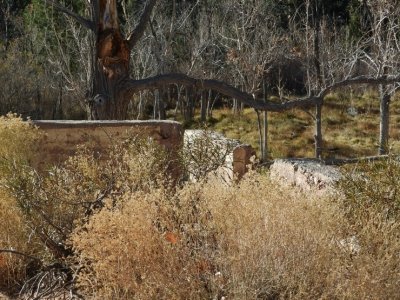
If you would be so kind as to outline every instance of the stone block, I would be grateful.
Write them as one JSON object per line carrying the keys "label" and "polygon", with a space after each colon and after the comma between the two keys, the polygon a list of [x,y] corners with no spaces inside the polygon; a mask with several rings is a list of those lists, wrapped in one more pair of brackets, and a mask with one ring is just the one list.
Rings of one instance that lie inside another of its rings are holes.
{"label": "stone block", "polygon": [[256,158],[256,153],[254,149],[249,145],[245,144],[243,144],[234,148],[233,153],[233,172],[235,177],[239,180],[249,171],[249,169],[254,162],[255,156]]}
{"label": "stone block", "polygon": [[323,192],[328,191],[332,191],[336,182],[341,178],[341,173],[335,166],[328,166],[314,159],[276,159],[270,168],[270,172],[271,178],[275,179],[280,182],[289,185],[298,187],[303,190],[314,190]]}

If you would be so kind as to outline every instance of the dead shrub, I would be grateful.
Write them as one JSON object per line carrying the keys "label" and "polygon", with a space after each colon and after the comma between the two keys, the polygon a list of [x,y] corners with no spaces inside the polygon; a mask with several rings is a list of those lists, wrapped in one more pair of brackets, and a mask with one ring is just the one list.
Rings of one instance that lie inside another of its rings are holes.
{"label": "dead shrub", "polygon": [[[224,175],[228,175],[228,171],[229,167],[232,168],[228,162],[233,160],[233,150],[238,143],[233,140],[226,139],[221,135],[206,128],[200,130],[192,131],[190,135],[186,133],[185,141],[181,153],[183,167],[190,180],[198,181],[213,176],[217,176],[224,180]],[[220,169],[225,168],[225,171]]]}
{"label": "dead shrub", "polygon": [[[0,250],[7,250],[18,251],[26,253],[33,253],[28,242],[28,233],[24,226],[23,217],[16,205],[16,201],[5,191],[1,189],[0,194]],[[16,291],[15,289],[25,278],[25,266],[27,262],[24,257],[8,252],[4,252],[0,251],[0,290]]]}
{"label": "dead shrub", "polygon": [[[186,252],[180,249],[185,246],[182,241],[171,243],[167,237],[168,231],[157,228],[158,210],[157,204],[153,201],[148,201],[149,195],[138,192],[133,194],[123,209],[116,211],[104,210],[92,218],[88,226],[72,237],[72,241],[78,254],[78,259],[88,263],[87,268],[79,273],[79,279],[78,283],[87,296],[95,298],[118,299],[130,299],[134,298],[145,299],[181,299],[185,295],[192,299],[194,295],[190,288],[197,283],[190,281],[195,278],[190,272],[192,263]],[[165,198],[157,192],[151,194],[155,201],[157,197]]]}
{"label": "dead shrub", "polygon": [[31,235],[32,233],[26,225],[24,215],[20,209],[17,200],[10,191],[10,179],[26,165],[33,154],[32,150],[36,142],[40,135],[37,130],[28,122],[23,122],[21,118],[13,114],[0,117],[0,224],[0,289],[10,292],[15,292],[20,286],[25,278],[30,265],[36,261],[31,258],[44,249],[37,243],[37,239]]}
{"label": "dead shrub", "polygon": [[[4,237],[0,244],[0,249],[7,250],[13,249],[24,254],[21,256],[11,252],[1,253],[2,257],[14,257],[9,265],[15,266],[19,273],[8,271],[7,282],[19,282],[22,286],[21,277],[30,262],[26,255],[33,255],[39,262],[31,271],[30,278],[22,289],[27,293],[35,292],[36,297],[41,297],[41,291],[49,292],[48,288],[54,284],[50,281],[61,276],[61,281],[57,288],[64,286],[69,271],[64,258],[70,256],[72,251],[66,243],[68,237],[75,227],[84,224],[93,213],[102,209],[108,203],[116,207],[123,194],[130,191],[151,189],[169,181],[165,173],[168,167],[165,151],[151,140],[135,137],[121,143],[116,143],[107,158],[100,157],[89,149],[81,148],[76,155],[70,158],[63,165],[51,167],[48,171],[38,172],[29,165],[29,158],[35,154],[34,143],[39,137],[38,131],[28,123],[13,115],[9,115],[0,119],[0,140],[8,140],[8,143],[1,143],[0,149],[1,161],[0,168],[1,173],[0,184],[11,200],[2,204],[7,206],[2,214],[5,218],[9,215],[20,219],[20,228],[17,222],[9,228],[0,227],[0,231]],[[10,228],[14,228],[15,239],[8,239]],[[62,273],[53,272],[55,268],[62,268]]]}
{"label": "dead shrub", "polygon": [[[399,162],[395,160],[370,165],[349,174],[339,186],[340,194],[320,197],[281,187],[270,181],[267,175],[251,173],[240,182],[231,186],[211,180],[183,184],[176,188],[170,188],[164,172],[168,169],[168,157],[158,146],[146,139],[134,138],[118,146],[103,160],[85,148],[63,165],[50,169],[46,174],[39,174],[25,164],[26,156],[11,155],[20,148],[1,146],[9,159],[3,160],[0,195],[0,218],[7,221],[0,223],[0,247],[17,250],[39,258],[45,266],[61,263],[70,273],[42,272],[39,277],[29,277],[26,291],[40,291],[43,278],[61,278],[58,286],[65,288],[66,274],[73,278],[75,286],[86,298],[105,299],[236,299],[360,299],[398,299],[400,238],[398,199]],[[24,280],[29,260],[7,253],[0,253],[0,284],[6,287]],[[50,241],[68,251],[68,258],[58,256],[49,245]],[[53,283],[46,281],[47,289]]]}
{"label": "dead shrub", "polygon": [[363,232],[355,232],[352,224],[336,201],[326,198],[318,198],[276,186],[264,175],[252,174],[236,186],[228,187],[222,183],[214,182],[188,184],[175,193],[161,189],[154,189],[146,192],[138,191],[125,195],[123,204],[118,208],[103,210],[92,218],[87,225],[75,231],[71,240],[78,260],[82,261],[78,275],[80,288],[93,297],[109,299],[117,298],[198,299],[220,299],[224,297],[234,299],[261,299],[284,298],[297,299],[312,298],[368,298],[396,298],[396,288],[399,277],[397,271],[399,247],[398,239],[393,240],[398,231],[398,225],[383,224],[379,227],[368,225]]}

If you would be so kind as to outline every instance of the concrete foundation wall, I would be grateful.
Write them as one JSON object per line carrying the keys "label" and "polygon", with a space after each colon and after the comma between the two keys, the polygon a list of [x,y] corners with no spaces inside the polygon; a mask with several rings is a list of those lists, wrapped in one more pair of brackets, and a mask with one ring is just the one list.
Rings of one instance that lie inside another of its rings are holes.
{"label": "concrete foundation wall", "polygon": [[33,163],[38,169],[42,169],[47,165],[60,163],[75,153],[78,145],[85,145],[101,153],[105,153],[110,146],[117,141],[126,139],[130,136],[138,134],[144,136],[152,138],[173,154],[181,148],[183,143],[183,130],[180,123],[172,121],[46,121],[33,121],[33,124],[45,133],[40,143],[39,152]]}

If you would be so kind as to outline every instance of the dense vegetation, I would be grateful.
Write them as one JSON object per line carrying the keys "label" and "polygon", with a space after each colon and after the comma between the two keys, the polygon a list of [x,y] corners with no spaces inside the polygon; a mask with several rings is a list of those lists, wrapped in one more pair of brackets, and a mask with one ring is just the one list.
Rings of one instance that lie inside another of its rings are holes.
{"label": "dense vegetation", "polygon": [[[1,160],[0,203],[0,290],[11,294],[21,292],[21,297],[42,298],[59,295],[101,299],[255,299],[315,299],[320,298],[373,299],[398,297],[400,236],[399,161],[394,159],[370,165],[360,165],[356,171],[350,167],[334,194],[307,193],[277,185],[264,174],[251,173],[240,183],[228,186],[223,181],[200,179],[197,183],[184,182],[178,187],[171,186],[162,170],[166,170],[169,160],[159,147],[148,140],[135,139],[115,146],[107,160],[103,160],[86,148],[60,166],[39,172],[29,166],[28,160],[38,136],[38,130],[12,116],[0,119]],[[211,148],[211,143],[204,143],[198,147]]]}
{"label": "dense vegetation", "polygon": [[[128,119],[175,119],[190,127],[207,126],[260,148],[263,159],[292,156],[347,157],[389,153],[387,161],[343,167],[343,177],[333,193],[308,193],[275,184],[264,169],[251,172],[241,181],[229,185],[206,176],[204,170],[212,169],[221,158],[203,156],[219,152],[206,136],[191,148],[184,148],[178,159],[184,172],[179,180],[170,181],[167,170],[172,158],[151,140],[135,136],[114,145],[105,159],[84,146],[63,164],[39,171],[30,164],[41,132],[22,119],[86,119],[92,78],[89,73],[94,43],[86,29],[41,0],[0,0],[0,77],[3,87],[0,91],[0,122],[0,293],[23,298],[37,299],[56,297],[111,299],[393,299],[399,298],[400,208],[400,162],[395,155],[400,150],[398,83],[400,6],[397,0],[250,0],[160,0],[155,7],[143,37],[137,44],[130,58],[131,76],[137,79],[177,71],[199,79],[213,78],[251,94],[254,101],[283,105],[293,100],[311,99],[313,106],[261,113],[215,91],[174,84],[141,91],[132,95],[127,113]],[[146,0],[117,0],[119,23],[125,35],[139,22]],[[89,1],[60,0],[66,7],[83,16],[90,16]],[[189,172],[198,181],[186,182]]]}

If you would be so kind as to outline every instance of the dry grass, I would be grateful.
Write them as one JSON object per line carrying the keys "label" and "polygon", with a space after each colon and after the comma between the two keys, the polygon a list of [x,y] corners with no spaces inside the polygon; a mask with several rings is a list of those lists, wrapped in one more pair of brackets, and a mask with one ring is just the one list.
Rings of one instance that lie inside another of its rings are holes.
{"label": "dry grass", "polygon": [[[326,97],[322,115],[322,120],[324,144],[323,156],[331,158],[346,158],[373,155],[377,155],[379,131],[379,101],[377,93],[367,89],[364,94],[352,95],[345,91],[341,93],[332,94]],[[293,110],[288,112],[268,114],[269,122],[269,153],[271,158],[290,157],[314,157],[314,134],[315,126],[311,115],[301,110]],[[254,148],[259,149],[257,115],[252,109],[246,109],[239,115],[233,115],[230,109],[214,110],[211,125],[214,129],[223,133],[227,136],[251,144]],[[400,130],[397,125],[400,114],[400,103],[397,99],[399,95],[395,95],[391,103],[390,146],[392,153],[400,153],[400,144],[399,140]],[[358,113],[356,116],[349,115],[347,110],[352,107],[356,108]],[[312,109],[310,113],[315,114]]]}
{"label": "dry grass", "polygon": [[[11,250],[34,256],[43,249],[37,242],[35,238],[31,236],[32,232],[26,225],[24,215],[19,206],[17,200],[12,194],[10,190],[9,179],[14,176],[19,167],[27,163],[34,152],[34,147],[35,141],[39,138],[39,134],[36,129],[26,122],[22,122],[22,119],[13,114],[0,117],[0,222],[0,249]],[[4,252],[0,252],[0,289],[6,289],[10,291],[15,291],[24,280],[27,272],[35,261],[26,256]]]}
{"label": "dry grass", "polygon": [[228,299],[320,299],[367,299],[396,298],[400,275],[398,270],[400,243],[398,239],[399,223],[386,222],[372,213],[362,228],[355,228],[335,199],[327,198],[317,199],[310,196],[278,187],[265,176],[253,174],[237,186],[228,188],[220,183],[212,182],[186,185],[174,195],[161,189],[145,193],[133,193],[126,196],[124,205],[118,210],[104,210],[93,218],[87,226],[76,231],[71,239],[79,259],[91,263],[79,275],[81,287],[95,298],[118,299],[220,299],[224,296]]}
{"label": "dry grass", "polygon": [[[53,273],[65,276],[72,275],[74,287],[88,299],[233,299],[398,299],[400,250],[399,190],[400,164],[396,161],[365,166],[356,172],[350,171],[341,184],[337,195],[317,196],[282,187],[270,181],[267,174],[252,173],[239,183],[231,186],[213,180],[185,183],[172,189],[161,170],[166,170],[168,158],[149,140],[133,140],[117,147],[104,162],[85,149],[60,167],[54,168],[47,174],[37,174],[28,168],[20,168],[21,174],[8,178],[10,173],[2,172],[0,195],[0,218],[7,221],[0,223],[0,247],[17,250],[38,257],[43,265],[56,262],[73,273]],[[15,255],[0,253],[0,288],[10,290],[12,286],[26,282],[28,260]],[[57,257],[35,233],[34,229],[44,232],[56,242],[73,251],[67,259]],[[39,265],[34,272],[46,275]],[[20,159],[20,165],[26,160],[21,153]],[[54,226],[61,228],[62,234]]]}
{"label": "dry grass", "polygon": [[[33,253],[29,250],[30,246],[27,242],[28,233],[24,225],[23,216],[16,205],[16,200],[5,191],[0,189],[0,249],[12,249],[26,253]],[[4,289],[12,290],[18,286],[18,283],[22,282],[25,278],[25,265],[30,261],[26,261],[24,257],[14,255],[10,253],[0,253],[0,290],[6,290]]]}

